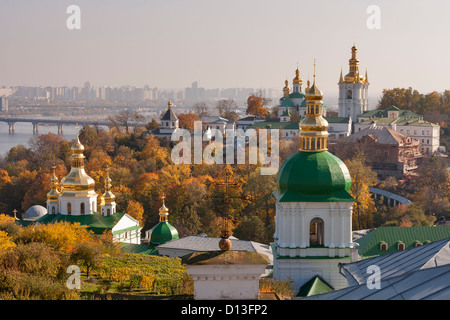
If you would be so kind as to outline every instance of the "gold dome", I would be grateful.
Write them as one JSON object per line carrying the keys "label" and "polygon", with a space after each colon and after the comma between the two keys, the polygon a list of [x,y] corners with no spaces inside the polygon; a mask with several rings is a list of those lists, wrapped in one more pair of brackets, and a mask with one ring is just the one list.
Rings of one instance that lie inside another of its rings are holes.
{"label": "gold dome", "polygon": [[[66,196],[73,196],[90,194],[95,193],[94,189],[95,185],[95,181],[85,172],[84,166],[84,162],[85,156],[83,155],[84,147],[81,143],[78,134],[75,142],[71,149],[73,153],[70,157],[72,164],[71,170],[68,175],[61,180],[62,194]],[[81,194],[77,192],[82,192]]]}
{"label": "gold dome", "polygon": [[53,167],[53,174],[51,178],[51,189],[47,194],[47,200],[53,201],[57,201],[59,196],[58,185],[59,187],[59,181],[55,173],[55,167]]}
{"label": "gold dome", "polygon": [[302,84],[303,82],[303,81],[300,77],[300,72],[298,66],[295,72],[296,76],[294,77],[293,82],[295,84]]}

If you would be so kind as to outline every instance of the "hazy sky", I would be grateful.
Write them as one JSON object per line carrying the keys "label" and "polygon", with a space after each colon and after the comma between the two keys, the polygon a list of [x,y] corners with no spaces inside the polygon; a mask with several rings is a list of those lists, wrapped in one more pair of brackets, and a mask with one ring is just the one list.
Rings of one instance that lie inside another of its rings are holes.
{"label": "hazy sky", "polygon": [[[95,86],[149,85],[164,88],[185,88],[195,81],[205,88],[248,87],[281,88],[287,76],[291,82],[298,61],[304,82],[313,72],[313,58],[317,60],[317,84],[325,94],[337,95],[337,84],[341,67],[347,73],[351,46],[356,42],[361,70],[368,69],[371,95],[379,94],[383,88],[412,87],[423,93],[438,90],[450,89],[450,1],[388,0],[384,1],[348,0],[307,1],[291,0],[121,0],[60,0],[48,1],[2,0],[0,4],[0,85],[21,85],[82,86],[86,80]],[[70,30],[66,27],[67,7],[76,3],[81,9],[81,30]],[[381,10],[381,30],[369,30],[365,23],[370,15],[366,12],[368,5],[378,5]]]}

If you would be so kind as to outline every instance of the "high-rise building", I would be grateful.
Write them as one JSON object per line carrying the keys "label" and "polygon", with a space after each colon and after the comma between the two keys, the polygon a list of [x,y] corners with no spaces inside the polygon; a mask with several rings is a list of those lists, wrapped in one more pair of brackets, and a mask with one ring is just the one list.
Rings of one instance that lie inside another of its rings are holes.
{"label": "high-rise building", "polygon": [[0,96],[0,112],[8,112],[8,101],[6,97],[2,96],[1,98]]}

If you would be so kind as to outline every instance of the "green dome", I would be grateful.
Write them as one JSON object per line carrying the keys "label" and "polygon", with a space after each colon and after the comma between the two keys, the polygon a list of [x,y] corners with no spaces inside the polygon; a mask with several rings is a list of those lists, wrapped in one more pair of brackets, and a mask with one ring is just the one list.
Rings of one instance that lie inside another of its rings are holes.
{"label": "green dome", "polygon": [[178,239],[179,237],[178,232],[170,223],[166,222],[159,222],[156,226],[151,229],[150,238],[150,244],[160,245],[161,244],[165,243],[174,239]]}
{"label": "green dome", "polygon": [[351,179],[350,174],[345,164],[338,158],[327,151],[317,152],[304,152],[300,151],[293,154],[284,161],[281,166],[277,177],[278,185],[278,189],[274,194],[279,202],[338,202],[342,201],[351,202],[355,201],[350,195]]}

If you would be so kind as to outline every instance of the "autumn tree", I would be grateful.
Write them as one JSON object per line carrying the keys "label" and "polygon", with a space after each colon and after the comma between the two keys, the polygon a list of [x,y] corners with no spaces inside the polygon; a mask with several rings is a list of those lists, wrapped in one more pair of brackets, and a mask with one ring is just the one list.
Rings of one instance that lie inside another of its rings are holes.
{"label": "autumn tree", "polygon": [[193,130],[194,128],[194,122],[196,121],[200,121],[200,118],[195,113],[189,112],[190,113],[185,113],[178,115],[179,123],[179,127],[190,130]]}
{"label": "autumn tree", "polygon": [[135,219],[138,220],[140,225],[144,224],[143,223],[144,209],[142,205],[138,202],[133,200],[130,200],[128,203],[126,211],[126,213]]}
{"label": "autumn tree", "polygon": [[193,109],[195,114],[201,117],[209,116],[209,109],[207,104],[203,102],[199,102],[195,104],[194,103]]}
{"label": "autumn tree", "polygon": [[450,176],[447,170],[447,166],[445,162],[434,155],[433,157],[425,159],[422,162],[418,170],[418,176],[416,180],[417,186],[416,191],[413,196],[414,202],[420,204],[424,210],[426,214],[430,215],[433,214],[444,214],[450,211],[450,206],[449,202],[450,196]]}
{"label": "autumn tree", "polygon": [[266,236],[265,227],[263,221],[257,215],[253,214],[253,215],[246,216],[242,219],[237,227],[233,229],[233,235],[241,240],[249,240],[258,242],[263,243],[267,243],[269,242]]}
{"label": "autumn tree", "polygon": [[145,140],[145,144],[144,148],[139,155],[140,160],[149,161],[147,160],[152,159],[156,162],[157,168],[163,167],[169,163],[170,156],[168,151],[160,145],[160,143],[158,139],[152,135],[149,135]]}
{"label": "autumn tree", "polygon": [[11,179],[7,171],[6,170],[0,169],[0,189],[2,189],[7,183],[11,183]]}
{"label": "autumn tree", "polygon": [[377,180],[376,175],[366,164],[364,153],[360,152],[352,159],[345,162],[349,170],[351,178],[351,185],[350,194],[355,200],[353,211],[353,215],[352,224],[358,229],[363,229],[372,227],[373,221],[373,214],[376,210],[374,202],[370,195],[369,188],[375,184]]}
{"label": "autumn tree", "polygon": [[268,108],[264,107],[263,102],[264,104],[264,100],[265,99],[260,96],[256,95],[250,95],[247,100],[247,105],[246,114],[256,116],[263,118],[267,116],[269,112]]}
{"label": "autumn tree", "polygon": [[229,120],[236,121],[238,120],[238,116],[236,111],[237,107],[237,106],[236,102],[232,99],[222,99],[218,101],[216,105],[216,109],[218,110],[220,116],[225,118]]}
{"label": "autumn tree", "polygon": [[109,126],[115,128],[120,131],[120,128],[125,127],[125,133],[128,134],[130,133],[130,127],[135,128],[135,129],[140,126],[144,126],[144,122],[145,118],[139,111],[134,111],[126,109],[121,111],[116,115],[108,117],[110,123]]}
{"label": "autumn tree", "polygon": [[101,252],[100,248],[97,244],[90,241],[83,241],[85,242],[80,242],[76,244],[74,249],[71,255],[71,259],[77,264],[80,260],[86,268],[86,275],[89,280],[90,270],[95,268],[101,265]]}

